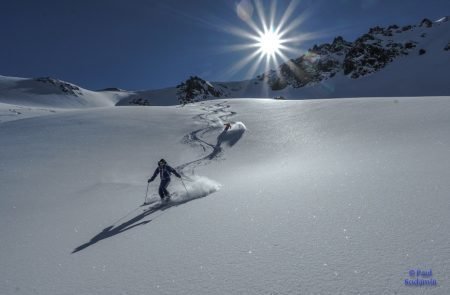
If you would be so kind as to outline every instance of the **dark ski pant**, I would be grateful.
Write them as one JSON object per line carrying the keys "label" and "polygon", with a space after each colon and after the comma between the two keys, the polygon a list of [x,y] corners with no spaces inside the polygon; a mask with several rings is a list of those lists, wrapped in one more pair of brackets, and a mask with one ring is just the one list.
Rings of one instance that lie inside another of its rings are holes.
{"label": "dark ski pant", "polygon": [[168,193],[167,188],[170,182],[170,179],[163,179],[165,180],[161,180],[158,193],[161,199],[167,196],[169,196],[169,191]]}

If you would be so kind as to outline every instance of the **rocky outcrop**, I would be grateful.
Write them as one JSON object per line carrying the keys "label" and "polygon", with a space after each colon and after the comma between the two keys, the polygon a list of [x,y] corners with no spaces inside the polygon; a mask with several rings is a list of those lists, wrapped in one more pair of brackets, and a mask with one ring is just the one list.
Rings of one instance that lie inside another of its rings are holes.
{"label": "rocky outcrop", "polygon": [[[332,77],[341,72],[351,78],[356,79],[380,70],[390,63],[399,56],[407,55],[417,46],[417,42],[413,40],[405,40],[401,37],[396,40],[403,40],[395,42],[396,35],[413,30],[417,26],[405,26],[401,28],[397,25],[392,25],[385,28],[378,26],[369,29],[367,33],[358,38],[353,42],[346,41],[340,36],[334,39],[331,44],[327,43],[319,45],[315,45],[299,58],[290,60],[279,66],[278,70],[273,70],[258,76],[258,80],[265,81],[271,86],[272,90],[279,90],[289,86],[296,88],[315,84]],[[419,25],[423,27],[428,27],[432,26],[432,22],[425,18]]]}
{"label": "rocky outcrop", "polygon": [[419,26],[421,27],[425,27],[429,28],[432,27],[433,23],[432,21],[426,18],[422,20]]}
{"label": "rocky outcrop", "polygon": [[150,106],[151,104],[149,100],[145,98],[139,97],[138,98],[134,98],[127,103],[130,105],[135,105],[146,106]]}
{"label": "rocky outcrop", "polygon": [[224,94],[222,90],[213,86],[211,83],[196,76],[191,76],[191,77],[177,86],[176,85],[177,91],[177,98],[180,104],[185,104],[199,101],[216,97],[220,97]]}
{"label": "rocky outcrop", "polygon": [[83,94],[80,88],[77,86],[63,81],[49,77],[42,77],[38,78],[33,79],[38,82],[45,83],[51,85],[51,86],[59,89],[62,93],[75,96],[82,96]]}

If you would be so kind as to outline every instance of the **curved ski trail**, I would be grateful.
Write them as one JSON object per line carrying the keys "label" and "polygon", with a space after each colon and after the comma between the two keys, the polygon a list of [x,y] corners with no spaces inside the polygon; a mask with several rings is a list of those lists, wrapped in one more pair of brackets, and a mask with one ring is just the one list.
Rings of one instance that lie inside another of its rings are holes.
{"label": "curved ski trail", "polygon": [[[148,197],[149,204],[146,205],[143,211],[140,211],[141,206],[132,210],[109,226],[105,228],[87,242],[75,248],[72,252],[72,254],[83,250],[103,240],[150,222],[161,215],[163,211],[171,207],[180,205],[195,199],[204,197],[216,191],[220,188],[220,184],[205,177],[196,175],[195,171],[197,167],[211,163],[212,161],[220,159],[223,155],[222,143],[226,143],[230,146],[234,145],[242,136],[245,130],[245,126],[242,123],[236,122],[237,128],[226,131],[224,129],[223,123],[227,121],[237,113],[229,110],[230,106],[226,101],[206,106],[202,102],[204,113],[194,116],[193,119],[207,125],[191,132],[183,137],[183,142],[193,146],[199,146],[202,150],[203,155],[199,158],[175,167],[175,168],[188,182],[186,191],[182,185],[178,184],[178,190],[175,190],[169,202],[154,201],[160,197],[153,195]],[[216,143],[209,143],[204,137],[213,136],[223,129],[216,138]],[[157,212],[161,212],[161,214],[156,215]]]}

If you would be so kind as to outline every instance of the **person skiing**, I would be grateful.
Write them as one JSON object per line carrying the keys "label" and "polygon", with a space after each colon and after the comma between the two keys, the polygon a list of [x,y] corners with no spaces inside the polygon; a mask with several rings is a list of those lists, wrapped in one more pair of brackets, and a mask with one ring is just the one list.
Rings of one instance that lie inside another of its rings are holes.
{"label": "person skiing", "polygon": [[231,127],[231,123],[227,123],[223,125],[225,126],[225,127],[224,131],[228,131]]}
{"label": "person skiing", "polygon": [[159,172],[161,182],[159,188],[158,192],[161,199],[161,200],[168,199],[170,196],[169,191],[168,193],[167,188],[171,180],[170,175],[173,173],[176,177],[181,178],[181,176],[176,170],[169,166],[165,160],[161,159],[158,163],[158,166],[155,171],[153,175],[149,180],[148,178],[148,183],[152,182],[156,177]]}

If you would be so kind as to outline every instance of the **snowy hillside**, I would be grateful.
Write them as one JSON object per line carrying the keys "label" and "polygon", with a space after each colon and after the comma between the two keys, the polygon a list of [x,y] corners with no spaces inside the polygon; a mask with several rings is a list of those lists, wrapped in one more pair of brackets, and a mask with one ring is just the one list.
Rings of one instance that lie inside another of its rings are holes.
{"label": "snowy hillside", "polygon": [[112,106],[125,97],[132,95],[132,92],[120,91],[101,91],[97,92],[84,89],[80,87],[70,83],[48,77],[31,79],[27,78],[20,78],[0,76],[0,103],[21,106],[59,108],[76,108],[99,107]]}
{"label": "snowy hillside", "polygon": [[[449,194],[450,97],[421,97],[417,98],[382,98],[288,101],[238,99],[213,101],[180,107],[117,107],[86,109],[0,123],[0,221],[3,225],[0,230],[0,294],[129,294],[449,294],[450,237]],[[156,196],[157,182],[150,184],[150,206],[142,207],[148,179],[160,158],[164,158],[184,176],[188,194],[178,179],[174,178],[168,190],[177,193],[169,204],[161,206]],[[432,270],[435,287],[406,287],[404,281],[411,278],[409,270]],[[234,127],[226,133],[222,131],[224,122],[232,122]]]}

